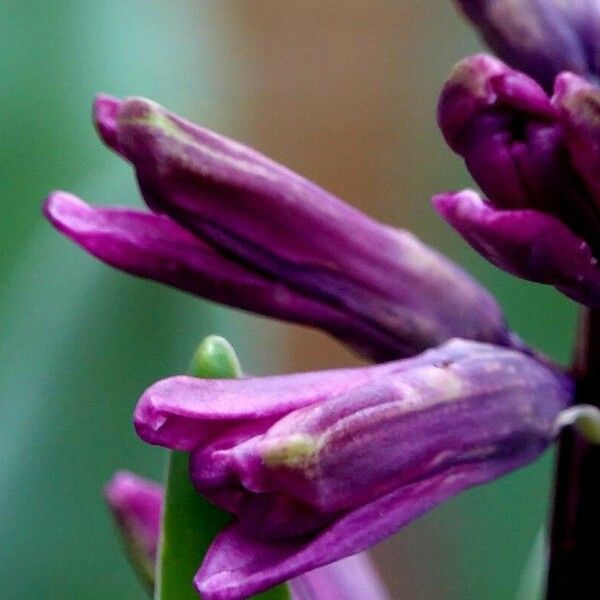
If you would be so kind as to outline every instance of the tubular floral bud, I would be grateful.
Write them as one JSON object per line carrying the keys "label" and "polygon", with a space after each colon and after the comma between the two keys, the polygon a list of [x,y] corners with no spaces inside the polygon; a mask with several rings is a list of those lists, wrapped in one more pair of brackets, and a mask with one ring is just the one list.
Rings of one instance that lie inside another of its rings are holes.
{"label": "tubular floral bud", "polygon": [[[130,473],[118,472],[107,486],[105,495],[109,507],[115,516],[132,562],[138,573],[142,576],[151,592],[154,585],[154,576],[156,565],[156,553],[159,541],[159,528],[164,496],[164,492],[161,486]],[[374,567],[366,554],[362,553],[301,575],[290,581],[292,600],[381,600],[389,600],[389,596]]]}
{"label": "tubular floral bud", "polygon": [[155,568],[159,537],[161,516],[164,492],[161,486],[131,473],[123,471],[115,474],[112,479],[105,487],[105,498],[108,506],[113,514],[123,540],[127,554],[136,572],[149,590],[153,589],[155,581]]}
{"label": "tubular floral bud", "polygon": [[438,109],[438,120],[445,138],[452,149],[463,157],[469,170],[489,200],[484,201],[471,191],[442,194],[433,199],[436,208],[475,248],[496,265],[516,275],[535,281],[551,284],[578,301],[593,306],[600,306],[600,270],[596,262],[600,252],[600,125],[600,89],[569,73],[557,77],[554,94],[551,99],[534,80],[487,55],[475,55],[458,63],[442,91]]}
{"label": "tubular floral bud", "polygon": [[480,343],[455,340],[414,358],[369,367],[272,377],[206,381],[179,376],[159,382],[147,390],[138,403],[134,419],[137,432],[148,443],[191,452],[190,473],[197,490],[236,519],[215,539],[196,578],[197,588],[206,600],[232,600],[245,597],[303,572],[363,550],[462,490],[491,480],[536,458],[555,437],[557,415],[571,402],[571,381],[520,352]]}
{"label": "tubular floral bud", "polygon": [[555,78],[560,72],[568,70],[590,79],[596,79],[600,73],[600,3],[596,0],[454,0],[465,16],[469,18],[491,49],[504,61],[534,78],[547,90],[551,90]]}
{"label": "tubular floral bud", "polygon": [[380,360],[410,356],[455,336],[500,344],[513,343],[496,301],[463,271],[407,233],[376,222],[305,179],[247,147],[188,122],[148,100],[137,98],[121,100],[99,95],[93,110],[97,128],[105,143],[133,164],[143,197],[153,212],[147,213],[129,209],[92,208],[68,193],[56,192],[49,197],[44,211],[56,228],[98,258],[130,273],[151,278],[218,302],[272,316],[322,328],[372,358]]}

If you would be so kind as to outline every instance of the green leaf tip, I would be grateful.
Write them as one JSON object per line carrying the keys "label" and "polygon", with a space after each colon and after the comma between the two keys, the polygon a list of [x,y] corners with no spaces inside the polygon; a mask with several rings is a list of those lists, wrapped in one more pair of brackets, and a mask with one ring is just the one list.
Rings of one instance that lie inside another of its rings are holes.
{"label": "green leaf tip", "polygon": [[189,370],[190,374],[196,377],[208,379],[227,379],[240,377],[242,373],[240,362],[234,349],[230,343],[223,337],[215,335],[210,335],[203,340],[197,348],[192,358]]}
{"label": "green leaf tip", "polygon": [[[214,537],[230,521],[230,516],[211,504],[196,492],[189,477],[189,457],[187,453],[170,452],[167,476],[166,497],[159,554],[155,600],[199,600],[200,596],[193,586],[193,578]],[[225,338],[211,334],[201,342],[194,353],[189,370],[190,375],[206,379],[230,379],[240,377],[242,373],[240,362],[231,344]],[[290,594],[286,585],[280,585],[254,597],[253,600],[289,600]]]}

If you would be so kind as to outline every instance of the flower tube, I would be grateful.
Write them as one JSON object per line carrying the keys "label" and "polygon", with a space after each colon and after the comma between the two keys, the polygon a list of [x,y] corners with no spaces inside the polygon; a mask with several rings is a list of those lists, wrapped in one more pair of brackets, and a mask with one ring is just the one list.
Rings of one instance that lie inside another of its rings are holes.
{"label": "flower tube", "polygon": [[45,206],[46,215],[56,228],[96,257],[127,272],[157,280],[218,302],[323,329],[372,359],[385,360],[411,356],[456,336],[504,345],[514,344],[496,301],[466,273],[407,232],[394,229],[373,220],[307,180],[249,148],[186,121],[150,101],[139,98],[121,100],[101,95],[95,102],[94,116],[98,131],[107,145],[133,165],[142,194],[152,213],[129,209],[95,208],[64,192],[52,193]]}
{"label": "flower tube", "polygon": [[134,416],[137,432],[146,442],[191,452],[190,475],[198,491],[236,518],[215,540],[195,580],[205,600],[233,600],[251,595],[297,575],[364,550],[443,501],[472,486],[487,482],[536,458],[555,437],[557,416],[571,402],[571,383],[567,378],[519,352],[479,343],[456,340],[414,358],[370,367],[275,377],[206,381],[178,376],[152,385],[140,399]]}

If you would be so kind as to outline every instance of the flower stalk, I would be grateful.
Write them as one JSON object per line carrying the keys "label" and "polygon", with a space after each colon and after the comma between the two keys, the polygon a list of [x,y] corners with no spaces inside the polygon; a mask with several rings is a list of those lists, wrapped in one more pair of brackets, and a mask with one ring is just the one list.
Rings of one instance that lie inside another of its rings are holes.
{"label": "flower stalk", "polygon": [[[597,587],[598,541],[600,537],[600,514],[597,509],[600,504],[600,447],[589,442],[573,428],[567,428],[563,432],[559,446],[553,515],[550,543],[550,557],[546,599],[553,600],[584,597]],[[577,381],[575,395],[575,404],[588,404],[600,407],[600,310],[587,310],[583,312],[573,371]]]}

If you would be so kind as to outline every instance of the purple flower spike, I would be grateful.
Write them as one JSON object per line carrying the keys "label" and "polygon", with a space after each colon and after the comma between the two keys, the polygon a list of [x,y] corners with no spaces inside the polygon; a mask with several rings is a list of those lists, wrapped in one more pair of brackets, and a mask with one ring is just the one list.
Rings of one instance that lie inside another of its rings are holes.
{"label": "purple flower spike", "polygon": [[548,91],[552,89],[554,78],[562,71],[568,70],[590,79],[596,79],[600,73],[600,3],[596,0],[456,0],[457,5],[476,27],[486,43],[503,60],[534,78]]}
{"label": "purple flower spike", "polygon": [[105,499],[116,520],[128,554],[137,572],[143,579],[148,588],[153,588],[156,558],[158,546],[164,492],[161,486],[128,472],[120,472],[115,474],[113,478],[107,485],[105,489]]}
{"label": "purple flower spike", "polygon": [[133,164],[144,199],[153,212],[149,215],[134,210],[90,207],[65,192],[56,192],[49,197],[44,211],[55,227],[103,261],[134,274],[151,278],[216,301],[271,316],[322,328],[373,359],[386,360],[409,356],[454,337],[510,345],[501,310],[493,298],[459,268],[409,234],[377,223],[307,180],[246,147],[181,119],[149,100],[136,98],[120,100],[100,95],[94,106],[95,123],[104,142]]}
{"label": "purple flower spike", "polygon": [[489,200],[485,203],[469,192],[442,194],[434,199],[434,203],[443,216],[480,252],[496,265],[512,273],[531,280],[551,284],[579,302],[592,306],[600,306],[600,270],[596,264],[600,252],[600,119],[600,90],[573,74],[563,74],[557,78],[554,95],[551,99],[535,81],[489,56],[476,55],[459,62],[443,89],[438,108],[438,120],[448,145],[463,157],[469,170]]}
{"label": "purple flower spike", "polygon": [[[156,554],[159,542],[160,524],[164,495],[164,491],[161,486],[128,472],[118,472],[107,486],[105,492],[107,503],[114,514],[132,559],[138,572],[143,563],[142,574],[150,587],[154,586],[156,563]],[[384,600],[390,600],[387,591],[367,554],[361,553],[302,575],[289,582],[292,594],[292,600]]]}
{"label": "purple flower spike", "polygon": [[571,402],[571,381],[522,353],[482,343],[455,340],[414,358],[370,367],[285,376],[234,380],[203,380],[180,376],[154,384],[141,398],[135,412],[135,427],[143,440],[175,449],[191,450],[190,475],[199,492],[237,518],[214,541],[195,581],[205,600],[233,600],[246,597],[299,574],[366,549],[441,502],[467,488],[491,480],[536,458],[555,437],[557,414]]}

